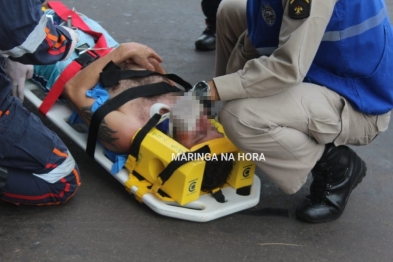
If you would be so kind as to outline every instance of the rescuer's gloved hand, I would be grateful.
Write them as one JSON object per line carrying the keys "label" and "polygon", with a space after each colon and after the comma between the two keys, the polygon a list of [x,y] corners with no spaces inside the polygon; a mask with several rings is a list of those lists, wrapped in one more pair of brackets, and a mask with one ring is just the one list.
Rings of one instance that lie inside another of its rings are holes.
{"label": "rescuer's gloved hand", "polygon": [[18,62],[13,61],[8,58],[5,60],[5,64],[4,67],[7,74],[11,81],[13,93],[13,96],[15,96],[19,98],[23,101],[24,97],[24,85],[26,80],[32,78],[34,69],[32,65],[28,65],[22,64]]}

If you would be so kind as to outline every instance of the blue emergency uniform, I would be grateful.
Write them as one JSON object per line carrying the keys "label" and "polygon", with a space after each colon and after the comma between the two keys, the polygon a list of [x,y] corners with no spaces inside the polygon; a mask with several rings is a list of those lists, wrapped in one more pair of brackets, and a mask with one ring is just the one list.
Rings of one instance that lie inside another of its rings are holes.
{"label": "blue emergency uniform", "polygon": [[[321,43],[304,81],[313,83],[327,87],[344,97],[351,102],[352,106],[363,113],[377,115],[389,112],[393,107],[393,64],[391,60],[393,56],[393,47],[390,43],[393,36],[393,30],[389,20],[385,4],[382,0],[371,1],[357,0],[343,0],[337,2]],[[278,45],[279,32],[284,11],[281,0],[247,0],[247,19],[249,35],[252,43],[263,55],[269,50],[274,50]],[[319,5],[318,1],[313,1],[311,5]],[[343,10],[353,10],[353,12],[343,12]]]}
{"label": "blue emergency uniform", "polygon": [[0,191],[1,199],[15,204],[48,205],[61,203],[66,201],[73,196],[80,184],[79,170],[68,149],[57,135],[42,124],[38,117],[26,110],[18,98],[12,96],[12,86],[3,68],[5,56],[9,56],[12,60],[27,64],[47,64],[54,63],[66,57],[69,51],[72,42],[69,33],[62,27],[53,25],[43,14],[41,7],[44,0],[18,0],[12,1],[0,0],[0,6],[7,9],[0,15],[0,150]]}

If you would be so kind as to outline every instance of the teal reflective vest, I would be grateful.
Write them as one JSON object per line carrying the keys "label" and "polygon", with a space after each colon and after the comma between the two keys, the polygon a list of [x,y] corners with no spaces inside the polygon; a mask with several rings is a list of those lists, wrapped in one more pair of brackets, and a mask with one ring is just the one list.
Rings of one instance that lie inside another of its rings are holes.
{"label": "teal reflective vest", "polygon": [[[383,0],[366,1],[362,0],[339,0],[336,5],[319,48],[304,81],[324,86],[336,92],[347,99],[357,110],[367,114],[378,115],[390,111],[393,107],[393,30],[389,20],[386,7]],[[269,55],[278,45],[278,39],[283,13],[282,0],[247,0],[247,20],[250,39],[261,55]],[[311,3],[318,4],[318,0]]]}

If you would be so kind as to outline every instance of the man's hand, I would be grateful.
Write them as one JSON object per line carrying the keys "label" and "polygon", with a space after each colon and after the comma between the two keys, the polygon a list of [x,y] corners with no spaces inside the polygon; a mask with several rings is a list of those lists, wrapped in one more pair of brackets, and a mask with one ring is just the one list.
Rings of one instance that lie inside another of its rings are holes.
{"label": "man's hand", "polygon": [[13,61],[8,58],[7,58],[5,62],[5,70],[7,74],[11,81],[11,83],[13,87],[13,95],[19,98],[23,101],[24,97],[24,85],[26,80],[32,78],[34,69],[32,65],[28,65],[22,64],[18,62]]}
{"label": "man's hand", "polygon": [[166,74],[166,72],[164,68],[162,66],[160,62],[154,58],[149,58],[148,61],[153,65],[154,69],[155,70],[151,70],[161,74]]}
{"label": "man's hand", "polygon": [[124,61],[127,63],[131,63],[136,64],[144,68],[149,70],[154,71],[161,73],[166,71],[160,66],[162,59],[154,50],[147,46],[137,43],[132,42],[130,43],[126,43],[122,44],[117,48],[119,52],[118,58],[114,62],[118,64]]}

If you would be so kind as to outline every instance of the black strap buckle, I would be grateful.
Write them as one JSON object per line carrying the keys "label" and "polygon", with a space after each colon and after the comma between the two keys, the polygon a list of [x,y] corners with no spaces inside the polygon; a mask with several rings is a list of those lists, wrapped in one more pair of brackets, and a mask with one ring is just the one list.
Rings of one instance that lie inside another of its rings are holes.
{"label": "black strap buckle", "polygon": [[79,57],[74,60],[79,63],[82,67],[82,69],[91,63],[96,60],[101,56],[93,50],[88,50],[79,55]]}

